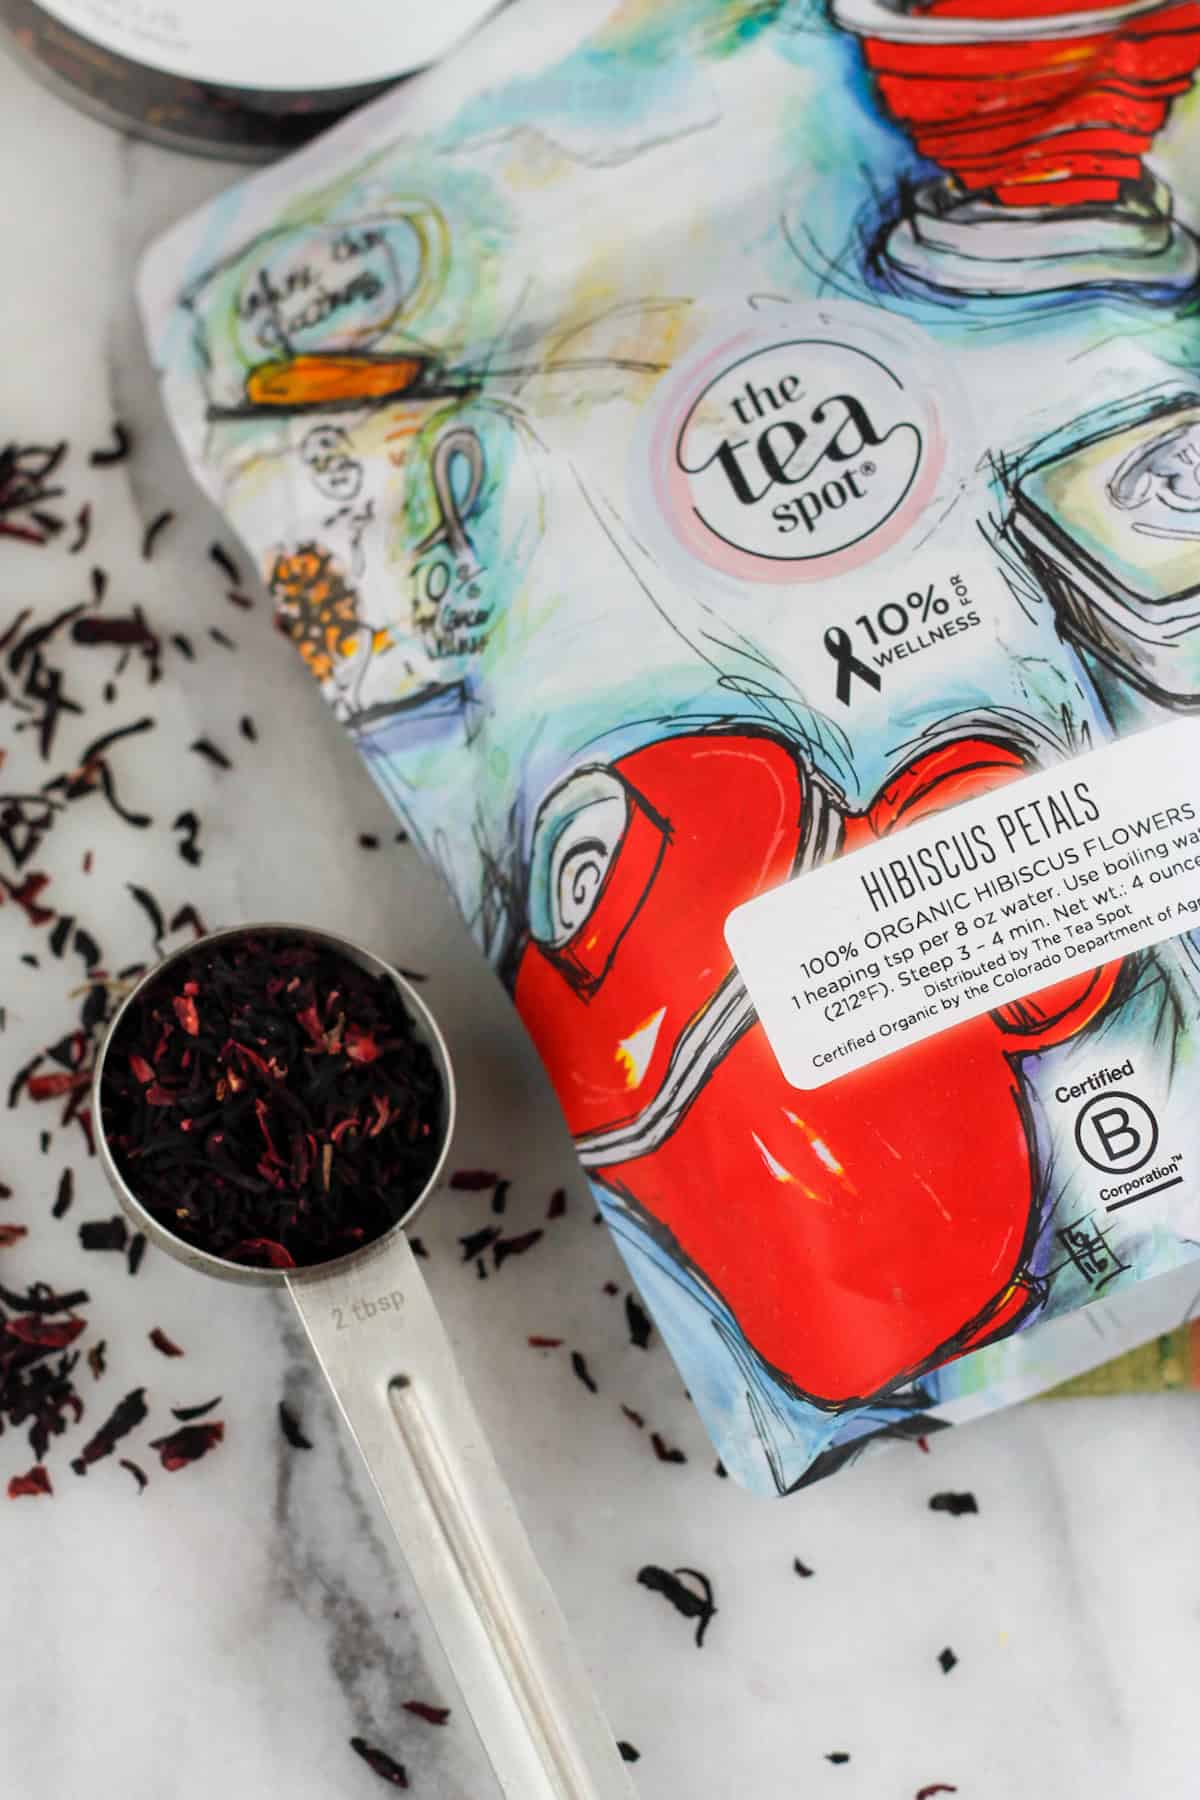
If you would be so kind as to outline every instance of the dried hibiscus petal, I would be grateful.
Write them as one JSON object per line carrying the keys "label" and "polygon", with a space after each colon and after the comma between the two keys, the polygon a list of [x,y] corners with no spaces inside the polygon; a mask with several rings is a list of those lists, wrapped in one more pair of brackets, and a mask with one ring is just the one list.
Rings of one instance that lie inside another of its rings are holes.
{"label": "dried hibiscus petal", "polygon": [[404,1710],[428,1723],[440,1726],[445,1724],[450,1716],[450,1708],[436,1706],[420,1701],[410,1700],[402,1703]]}
{"label": "dried hibiscus petal", "polygon": [[262,1266],[284,1269],[296,1267],[295,1262],[286,1248],[276,1241],[264,1238],[241,1240],[226,1253],[232,1260],[253,1266]]}
{"label": "dried hibiscus petal", "polygon": [[224,1424],[220,1420],[205,1423],[186,1425],[160,1439],[151,1441],[150,1448],[157,1450],[163,1467],[169,1472],[174,1472],[200,1459],[224,1439]]}
{"label": "dried hibiscus petal", "polygon": [[88,1085],[91,1079],[91,1071],[80,1071],[75,1073],[59,1072],[30,1076],[25,1085],[31,1099],[38,1101],[59,1097]]}
{"label": "dried hibiscus petal", "polygon": [[39,1316],[20,1316],[6,1320],[4,1329],[9,1336],[26,1345],[49,1349],[65,1349],[85,1330],[86,1321],[76,1317],[53,1321]]}
{"label": "dried hibiscus petal", "polygon": [[175,996],[172,1002],[173,1008],[185,1033],[194,1037],[199,1035],[200,1027],[198,1014],[194,998],[190,995]]}
{"label": "dried hibiscus petal", "polygon": [[72,1467],[77,1474],[85,1474],[88,1467],[112,1453],[117,1443],[146,1419],[145,1388],[135,1388],[120,1401],[110,1416],[84,1447],[79,1457],[73,1460]]}
{"label": "dried hibiscus petal", "polygon": [[351,1747],[377,1775],[390,1784],[402,1789],[408,1789],[409,1784],[405,1767],[398,1763],[386,1752],[370,1744],[359,1735],[350,1740]]}
{"label": "dried hibiscus petal", "polygon": [[9,1479],[7,1490],[8,1498],[48,1496],[54,1494],[49,1474],[44,1465],[36,1464],[24,1475],[15,1475]]}

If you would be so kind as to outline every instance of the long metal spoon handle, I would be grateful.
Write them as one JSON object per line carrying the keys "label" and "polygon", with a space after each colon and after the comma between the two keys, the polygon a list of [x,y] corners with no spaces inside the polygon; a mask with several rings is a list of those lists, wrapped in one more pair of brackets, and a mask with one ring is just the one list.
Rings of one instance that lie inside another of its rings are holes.
{"label": "long metal spoon handle", "polygon": [[288,1288],[332,1390],[369,1471],[506,1800],[635,1800],[634,1789],[555,1597],[536,1559],[453,1357],[448,1338],[406,1239],[400,1235],[345,1273],[288,1276]]}

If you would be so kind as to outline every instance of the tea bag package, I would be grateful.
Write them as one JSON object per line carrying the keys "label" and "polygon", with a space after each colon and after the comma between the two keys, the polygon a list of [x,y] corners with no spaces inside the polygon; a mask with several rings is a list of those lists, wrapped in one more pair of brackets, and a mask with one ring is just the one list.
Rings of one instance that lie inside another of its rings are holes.
{"label": "tea bag package", "polygon": [[1067,1378],[1183,1319],[1200,1271],[1200,1108],[1196,1103],[1200,979],[1200,403],[1200,0],[1020,0],[624,0],[521,0],[446,64],[186,221],[155,247],[141,273],[142,307],[169,409],[190,464],[254,556],[285,631],[507,986],[550,1074],[600,1206],[733,1476],[768,1494],[800,1487],[888,1437],[920,1435]]}

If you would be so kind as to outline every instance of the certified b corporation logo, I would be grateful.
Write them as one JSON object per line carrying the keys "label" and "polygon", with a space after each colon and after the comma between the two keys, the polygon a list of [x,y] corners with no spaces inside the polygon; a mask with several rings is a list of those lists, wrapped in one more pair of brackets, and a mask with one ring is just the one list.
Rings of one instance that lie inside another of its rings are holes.
{"label": "certified b corporation logo", "polygon": [[765,337],[760,326],[710,340],[676,367],[664,386],[651,431],[651,485],[659,517],[683,546],[715,570],[736,579],[781,582],[829,578],[878,556],[908,530],[931,497],[944,462],[942,430],[928,381],[913,377],[912,352],[892,338],[843,329],[826,315],[822,329]]}

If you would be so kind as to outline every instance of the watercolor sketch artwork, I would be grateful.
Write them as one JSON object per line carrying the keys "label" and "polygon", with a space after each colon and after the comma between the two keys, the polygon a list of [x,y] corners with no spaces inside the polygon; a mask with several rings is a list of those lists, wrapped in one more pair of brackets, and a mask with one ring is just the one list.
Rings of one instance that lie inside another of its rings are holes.
{"label": "watercolor sketch artwork", "polygon": [[[252,551],[287,634],[503,980],[550,1073],[596,1195],[732,1475],[768,1493],[804,1485],[885,1437],[920,1435],[1071,1371],[1037,1349],[1084,1307],[1096,1318],[1200,1249],[1200,1119],[1187,1099],[1200,1030],[1200,966],[1187,915],[1200,904],[1200,806],[1178,746],[1200,704],[1200,0],[634,0],[559,11],[536,3],[511,9],[449,63],[174,229],[143,268],[143,307],[169,406],[191,465]],[[828,915],[808,921],[797,998],[830,1027],[819,1079],[790,1082],[725,936],[729,914],[790,882],[817,898],[839,858],[861,852],[889,874],[860,940]],[[1133,781],[1134,741],[1158,726],[1160,761]],[[1071,765],[1116,745],[1103,792]],[[954,1020],[927,1031],[943,993]]]}

